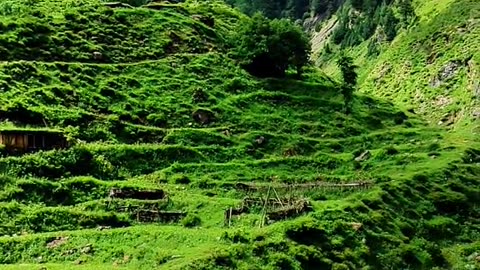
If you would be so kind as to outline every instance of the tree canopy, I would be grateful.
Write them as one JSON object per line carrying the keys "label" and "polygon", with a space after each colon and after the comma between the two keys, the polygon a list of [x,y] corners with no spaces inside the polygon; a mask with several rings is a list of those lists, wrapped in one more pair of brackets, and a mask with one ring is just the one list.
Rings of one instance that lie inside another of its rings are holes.
{"label": "tree canopy", "polygon": [[297,74],[301,74],[302,67],[308,63],[310,50],[310,42],[306,33],[297,25],[286,19],[278,19],[270,20],[257,12],[251,19],[247,20],[242,24],[232,37],[233,53],[233,57],[237,59],[245,69],[255,76],[262,77],[284,77],[288,68],[296,68]]}
{"label": "tree canopy", "polygon": [[343,80],[343,84],[341,87],[342,94],[344,98],[346,113],[350,113],[351,109],[351,103],[356,85],[358,76],[356,71],[357,67],[353,62],[352,58],[344,54],[342,54],[338,60],[337,63],[341,71]]}

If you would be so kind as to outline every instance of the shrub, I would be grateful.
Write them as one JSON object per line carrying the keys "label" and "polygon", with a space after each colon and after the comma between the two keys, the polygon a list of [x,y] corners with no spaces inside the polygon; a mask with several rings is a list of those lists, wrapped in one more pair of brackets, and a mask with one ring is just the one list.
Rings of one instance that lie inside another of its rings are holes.
{"label": "shrub", "polygon": [[427,149],[427,150],[432,152],[440,149],[441,148],[440,144],[436,143],[433,143],[429,145]]}
{"label": "shrub", "polygon": [[167,119],[165,115],[163,114],[156,113],[154,114],[149,114],[147,117],[147,122],[152,125],[159,127],[165,127],[167,124]]}
{"label": "shrub", "polygon": [[426,236],[427,235],[433,238],[448,238],[454,235],[456,231],[456,228],[458,228],[458,225],[456,221],[450,218],[444,217],[436,217],[432,219],[425,222],[425,228],[427,232]]}
{"label": "shrub", "polygon": [[390,146],[386,148],[385,149],[385,153],[388,155],[394,155],[399,153],[399,152],[395,147],[391,146]]}
{"label": "shrub", "polygon": [[242,230],[236,230],[232,232],[225,231],[222,235],[220,239],[234,243],[249,243],[251,240],[251,236],[247,233],[246,233]]}
{"label": "shrub", "polygon": [[188,184],[192,181],[185,175],[181,174],[177,174],[172,177],[172,179],[173,183],[178,184]]}
{"label": "shrub", "polygon": [[233,52],[234,56],[252,75],[260,77],[285,77],[287,69],[291,67],[297,69],[297,75],[301,75],[302,68],[308,63],[310,47],[309,39],[300,26],[293,24],[290,20],[282,19],[269,20],[258,12],[249,20],[239,25],[239,28],[231,38],[231,43],[234,48]]}
{"label": "shrub", "polygon": [[433,192],[429,194],[430,198],[439,212],[444,213],[457,213],[469,210],[470,206],[468,199],[464,194],[458,192],[452,191],[448,191],[446,192]]}
{"label": "shrub", "polygon": [[285,254],[281,253],[276,253],[269,257],[270,264],[276,269],[295,269],[295,264],[291,257]]}
{"label": "shrub", "polygon": [[334,265],[333,263],[332,270],[346,270],[350,269],[346,264],[340,263],[335,263]]}
{"label": "shrub", "polygon": [[288,238],[300,244],[307,245],[316,245],[323,248],[329,248],[330,244],[327,233],[316,221],[312,220],[300,220],[287,229],[286,234]]}
{"label": "shrub", "polygon": [[182,221],[182,225],[186,227],[195,227],[201,225],[202,222],[200,217],[198,215],[192,214],[188,214]]}

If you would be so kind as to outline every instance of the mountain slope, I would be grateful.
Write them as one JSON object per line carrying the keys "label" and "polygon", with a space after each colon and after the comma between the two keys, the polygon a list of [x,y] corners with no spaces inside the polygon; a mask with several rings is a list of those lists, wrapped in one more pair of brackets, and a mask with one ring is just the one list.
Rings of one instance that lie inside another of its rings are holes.
{"label": "mountain slope", "polygon": [[[373,36],[360,44],[346,48],[355,58],[359,66],[360,78],[359,89],[363,92],[393,101],[403,108],[413,110],[432,124],[463,130],[464,134],[460,135],[474,139],[478,133],[478,119],[479,101],[478,96],[479,44],[479,13],[480,7],[478,1],[420,1],[412,3],[417,19],[407,26],[397,25],[397,36],[391,42],[385,41],[382,33],[384,29],[378,28]],[[337,48],[331,42],[327,45],[318,47],[315,54],[319,56],[319,64],[331,71]],[[326,24],[322,29],[332,29],[331,24]],[[327,40],[332,40],[331,36],[326,36]],[[354,20],[352,28],[356,29]],[[328,44],[324,40],[321,44]]]}
{"label": "mountain slope", "polygon": [[[459,126],[467,125],[473,137],[478,137],[478,128],[472,130],[474,124],[478,126],[480,106],[479,84],[480,58],[480,4],[476,1],[452,1],[443,8],[437,6],[438,14],[431,11],[425,14],[417,25],[403,33],[364,70],[362,83],[359,87],[367,93],[372,93],[385,98],[393,99],[396,103],[415,108],[416,112],[431,119],[433,124]],[[418,9],[420,13],[427,8],[419,5]]]}
{"label": "mountain slope", "polygon": [[[225,40],[247,17],[219,2],[155,3],[137,8],[104,4],[97,0],[64,1],[4,1],[0,43],[6,51],[0,67],[1,130],[62,130],[72,144],[70,148],[17,154],[2,149],[0,160],[0,269],[157,269],[373,269],[424,268],[478,265],[470,256],[477,245],[479,230],[479,145],[452,140],[444,129],[429,126],[417,115],[397,109],[393,104],[363,94],[356,96],[351,114],[345,115],[338,85],[314,68],[307,69],[302,79],[258,79],[250,75],[229,57]],[[73,34],[81,25],[88,35]],[[36,30],[47,28],[43,35],[35,35]],[[452,261],[459,253],[464,260]],[[63,42],[72,46],[59,48]]]}

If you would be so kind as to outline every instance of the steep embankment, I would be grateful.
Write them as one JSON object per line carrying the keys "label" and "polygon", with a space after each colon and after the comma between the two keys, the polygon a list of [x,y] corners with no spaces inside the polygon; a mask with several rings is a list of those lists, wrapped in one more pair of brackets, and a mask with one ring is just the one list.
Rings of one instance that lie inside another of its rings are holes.
{"label": "steep embankment", "polygon": [[[14,156],[5,151],[0,159],[0,264],[2,269],[29,269],[43,267],[50,269],[153,269],[291,269],[426,268],[477,265],[473,257],[479,232],[478,185],[480,151],[450,142],[442,129],[429,127],[417,116],[398,110],[390,103],[363,96],[356,97],[352,114],[345,115],[336,85],[313,69],[306,72],[303,80],[259,80],[249,75],[227,56],[225,39],[244,16],[218,3],[157,4],[142,8],[106,7],[99,1],[3,1],[0,42],[5,49],[0,69],[2,129],[61,129],[74,144],[69,148]],[[465,244],[449,250],[455,244]]]}
{"label": "steep embankment", "polygon": [[[390,27],[396,35],[391,41],[386,40],[387,26],[382,24],[382,18],[375,15],[374,20],[381,22],[372,37],[345,47],[356,59],[360,73],[359,88],[362,92],[392,101],[403,108],[412,110],[433,125],[443,126],[461,132],[458,136],[473,139],[478,138],[480,93],[479,89],[480,51],[480,4],[476,1],[465,0],[461,1],[442,0],[444,1],[421,1],[413,2],[413,17],[402,23],[401,6],[394,1],[390,6],[396,16],[396,25]],[[317,43],[315,54],[320,56],[319,64],[331,70],[337,49],[334,39],[341,35],[336,33],[341,26],[337,24],[333,35],[328,36],[330,44],[319,36],[332,26],[328,22],[314,36],[323,42]],[[349,26],[354,33],[363,27],[363,21],[352,19]],[[355,17],[366,16],[346,5],[343,9],[343,13],[348,13]],[[345,46],[341,38],[340,43]]]}
{"label": "steep embankment", "polygon": [[462,135],[478,139],[480,135],[478,127],[480,122],[480,3],[476,1],[448,1],[442,6],[425,1],[416,8],[419,15],[419,21],[415,26],[400,34],[364,71],[360,88],[367,93],[374,93],[378,96],[391,99],[396,103],[411,107],[418,113],[431,120],[432,124],[454,127],[461,129],[466,126]]}

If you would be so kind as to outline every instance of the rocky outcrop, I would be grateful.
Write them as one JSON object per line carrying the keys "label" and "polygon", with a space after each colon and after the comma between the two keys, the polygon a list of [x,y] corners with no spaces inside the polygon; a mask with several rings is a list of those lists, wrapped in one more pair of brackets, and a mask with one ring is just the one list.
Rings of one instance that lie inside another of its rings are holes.
{"label": "rocky outcrop", "polygon": [[367,150],[368,151],[363,152],[362,154],[355,158],[355,161],[360,162],[368,160],[371,156],[371,152]]}
{"label": "rocky outcrop", "polygon": [[213,122],[215,117],[213,112],[203,109],[197,109],[192,115],[193,120],[199,124],[205,125],[210,123]]}
{"label": "rocky outcrop", "polygon": [[455,60],[450,62],[443,66],[438,75],[431,80],[430,85],[432,87],[436,88],[440,86],[447,80],[454,77],[458,70],[461,68],[462,64],[460,61]]}

